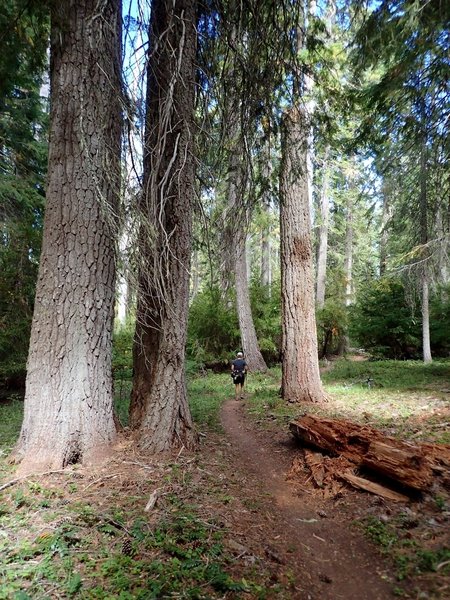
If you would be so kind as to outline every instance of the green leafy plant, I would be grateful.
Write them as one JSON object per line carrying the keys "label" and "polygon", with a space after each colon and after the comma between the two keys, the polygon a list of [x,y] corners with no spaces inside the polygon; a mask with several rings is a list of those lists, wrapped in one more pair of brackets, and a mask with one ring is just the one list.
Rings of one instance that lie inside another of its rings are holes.
{"label": "green leafy plant", "polygon": [[406,300],[404,286],[400,280],[389,278],[382,278],[366,285],[361,291],[356,303],[351,309],[349,326],[351,335],[357,342],[361,346],[376,356],[397,359],[418,357],[421,344],[421,331],[419,321],[413,317],[412,311]]}

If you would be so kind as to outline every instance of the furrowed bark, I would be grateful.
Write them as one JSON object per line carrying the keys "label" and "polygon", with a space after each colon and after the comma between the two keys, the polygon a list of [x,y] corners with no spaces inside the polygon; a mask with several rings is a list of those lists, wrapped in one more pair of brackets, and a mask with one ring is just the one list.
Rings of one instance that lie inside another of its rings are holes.
{"label": "furrowed bark", "polygon": [[120,0],[107,0],[100,9],[94,0],[63,0],[52,8],[50,137],[47,198],[42,248],[28,361],[24,421],[14,457],[23,459],[21,471],[36,471],[61,468],[69,464],[95,460],[105,453],[115,437],[111,366],[112,329],[115,270],[116,213],[119,188],[120,133],[121,129],[120,87],[121,37],[120,33],[121,5]]}

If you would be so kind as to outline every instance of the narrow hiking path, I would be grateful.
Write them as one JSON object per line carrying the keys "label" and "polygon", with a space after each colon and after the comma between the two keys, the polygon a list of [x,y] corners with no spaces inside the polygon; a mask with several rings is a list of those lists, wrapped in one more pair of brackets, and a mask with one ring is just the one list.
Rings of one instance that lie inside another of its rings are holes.
{"label": "narrow hiking path", "polygon": [[267,526],[268,544],[274,544],[282,562],[293,571],[297,580],[295,596],[299,600],[382,600],[394,597],[386,566],[381,558],[359,532],[350,527],[344,515],[330,510],[331,505],[325,506],[305,491],[297,493],[294,485],[285,480],[293,457],[294,443],[290,442],[287,433],[283,438],[257,429],[246,414],[243,404],[234,400],[228,400],[223,406],[221,412],[221,422],[230,444],[229,448],[234,462],[246,474],[248,487],[263,490],[268,504],[262,512]]}

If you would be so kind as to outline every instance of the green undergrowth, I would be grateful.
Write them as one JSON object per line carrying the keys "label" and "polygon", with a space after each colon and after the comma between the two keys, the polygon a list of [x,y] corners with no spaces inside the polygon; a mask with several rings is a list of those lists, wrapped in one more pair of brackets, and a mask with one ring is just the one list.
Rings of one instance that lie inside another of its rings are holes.
{"label": "green undergrowth", "polygon": [[144,600],[168,598],[199,599],[239,598],[247,596],[264,599],[268,593],[254,569],[234,573],[234,558],[224,545],[224,526],[212,516],[203,514],[201,505],[186,502],[186,489],[182,486],[187,473],[179,466],[173,464],[169,474],[160,484],[168,486],[159,509],[149,514],[144,512],[145,501],[143,483],[136,482],[133,493],[123,494],[108,487],[108,502],[104,501],[104,491],[92,498],[84,498],[83,489],[87,490],[91,484],[79,479],[77,472],[69,473],[55,483],[26,482],[3,493],[0,505],[0,600],[33,600],[54,598]]}
{"label": "green undergrowth", "polygon": [[[204,375],[194,374],[196,375],[189,374],[187,378],[188,395],[191,412],[194,420],[200,430],[206,427],[212,430],[220,431],[220,420],[219,415],[221,406],[226,399],[233,397],[234,392],[234,388],[231,377],[227,373],[217,374],[209,373]],[[131,380],[127,379],[117,379],[115,382],[115,407],[116,413],[122,425],[126,426],[128,423],[128,415],[129,401],[131,389]]]}
{"label": "green undergrowth", "polygon": [[412,510],[400,512],[390,518],[385,517],[384,521],[377,517],[370,515],[360,520],[357,524],[372,542],[378,546],[382,553],[389,556],[393,562],[395,570],[395,577],[399,582],[412,577],[431,573],[435,573],[443,577],[450,576],[450,546],[436,543],[431,532],[424,532],[419,539],[414,539],[410,532],[414,528],[420,527],[420,522],[416,516],[411,518]]}
{"label": "green undergrowth", "polygon": [[227,372],[220,374],[209,374],[201,376],[190,376],[188,379],[188,393],[190,406],[193,418],[199,429],[208,428],[216,431],[220,431],[220,407],[226,399],[234,397],[234,386],[231,377]]}

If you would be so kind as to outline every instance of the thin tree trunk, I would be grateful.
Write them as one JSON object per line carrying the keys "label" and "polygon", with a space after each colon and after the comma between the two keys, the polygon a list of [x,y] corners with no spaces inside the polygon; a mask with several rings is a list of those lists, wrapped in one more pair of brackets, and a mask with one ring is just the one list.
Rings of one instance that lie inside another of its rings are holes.
{"label": "thin tree trunk", "polygon": [[115,242],[117,235],[115,219],[118,193],[121,119],[120,115],[121,5],[120,0],[107,0],[99,8],[97,0],[62,0],[52,5],[50,146],[49,151],[47,199],[42,248],[28,361],[24,419],[15,455],[23,459],[21,471],[58,469],[70,464],[93,461],[103,456],[115,437],[111,366],[111,354],[115,277]]}
{"label": "thin tree trunk", "polygon": [[[351,306],[353,294],[353,289],[352,285],[353,281],[353,236],[354,232],[353,227],[353,205],[352,190],[349,188],[347,199],[346,227],[345,242],[344,268],[345,286],[345,293],[344,302],[346,307]],[[347,353],[349,346],[349,339],[346,333],[340,337],[338,348],[338,354],[343,355]]]}
{"label": "thin tree trunk", "polygon": [[[444,219],[444,210],[441,202],[438,205],[436,216],[436,234],[439,240],[438,261],[438,271],[441,285],[447,286],[450,280],[449,267],[449,239],[450,235],[449,228],[449,218]],[[447,211],[449,210],[450,206],[448,206]]]}
{"label": "thin tree trunk", "polygon": [[250,372],[265,372],[267,368],[265,361],[260,352],[255,329],[251,310],[248,280],[246,254],[246,239],[245,232],[241,231],[236,235],[235,256],[235,276],[237,309],[240,329],[242,349]]}
{"label": "thin tree trunk", "polygon": [[196,248],[193,253],[192,259],[191,280],[191,301],[197,296],[199,289],[200,284],[199,261],[199,254]]}
{"label": "thin tree trunk", "polygon": [[344,273],[345,281],[345,307],[351,306],[352,300],[353,267],[353,239],[354,235],[353,222],[353,200],[351,196],[351,190],[347,199],[346,231],[345,242]]}
{"label": "thin tree trunk", "polygon": [[325,302],[326,274],[328,243],[329,215],[329,199],[328,195],[329,169],[328,161],[329,155],[329,145],[325,150],[325,154],[323,162],[323,177],[320,201],[320,215],[319,238],[319,244],[317,262],[317,283],[316,302],[318,309],[323,308]]}
{"label": "thin tree trunk", "polygon": [[126,232],[123,232],[119,244],[119,252],[121,256],[120,265],[120,270],[117,277],[116,294],[116,321],[121,328],[125,325],[128,315],[128,307],[127,303],[128,295],[128,284],[129,278],[128,274],[129,266],[126,256],[127,248],[129,244],[128,236]]}
{"label": "thin tree trunk", "polygon": [[267,288],[270,294],[271,285],[272,281],[271,264],[271,254],[270,231],[270,227],[265,227],[261,235],[261,285]]}
{"label": "thin tree trunk", "polygon": [[325,398],[320,378],[318,357],[314,294],[314,283],[311,238],[311,224],[308,197],[306,163],[306,142],[305,117],[298,107],[293,107],[285,114],[283,122],[282,156],[280,192],[281,264],[282,298],[282,394],[285,399],[292,402],[322,402]]}
{"label": "thin tree trunk", "polygon": [[[228,297],[228,292],[232,284],[232,275],[234,270],[235,256],[235,241],[236,231],[245,225],[243,216],[238,197],[241,192],[240,188],[243,184],[242,178],[243,174],[241,141],[240,110],[237,79],[238,73],[234,59],[232,59],[227,79],[228,92],[225,97],[225,102],[223,119],[224,123],[223,127],[225,143],[228,148],[228,159],[226,181],[226,205],[222,213],[223,225],[219,235],[219,244],[221,257],[220,268],[220,286],[223,298]],[[237,25],[233,25],[230,32],[230,40],[232,48],[237,48],[239,44]]]}
{"label": "thin tree trunk", "polygon": [[381,277],[385,274],[386,270],[387,262],[387,254],[388,232],[388,226],[390,218],[390,213],[388,185],[385,180],[383,183],[383,191],[382,189],[383,196],[382,219],[381,225],[380,246],[380,267],[379,265],[380,277]]}
{"label": "thin tree trunk", "polygon": [[432,362],[431,348],[430,343],[429,309],[429,294],[428,271],[428,267],[427,263],[424,263],[422,269],[422,323],[423,345],[423,360],[426,364]]}
{"label": "thin tree trunk", "polygon": [[[229,149],[229,159],[227,179],[227,204],[224,214],[224,225],[221,237],[221,244],[223,260],[221,272],[222,290],[226,292],[230,284],[230,274],[234,275],[236,294],[236,306],[239,322],[242,348],[249,370],[255,372],[268,370],[259,348],[251,310],[249,287],[249,276],[250,270],[247,265],[246,234],[249,216],[244,201],[247,161],[244,155],[241,125],[239,118],[239,99],[234,80],[237,76],[234,65],[231,71],[231,87],[227,101],[225,117],[225,126],[227,145]],[[233,28],[231,36],[233,45],[238,44],[237,29]]]}
{"label": "thin tree trunk", "polygon": [[[308,195],[311,219],[311,228],[314,221],[313,184],[314,180],[314,131],[312,125],[312,120],[315,109],[315,101],[313,97],[314,79],[306,72],[303,77],[304,83],[304,92],[306,99],[306,115],[308,119],[308,126],[306,157],[306,162],[308,181]],[[316,16],[317,10],[317,4],[315,0],[305,0],[305,14],[307,14],[306,29],[307,31],[311,29],[310,20]],[[306,47],[305,40],[303,37],[303,47]]]}
{"label": "thin tree trunk", "polygon": [[[423,359],[424,363],[428,363],[432,362],[430,339],[429,308],[429,267],[428,263],[429,257],[429,252],[426,246],[428,242],[428,209],[427,186],[427,159],[426,140],[424,139],[421,149],[420,162],[420,221],[421,241],[424,251],[424,260],[421,271],[422,299],[422,329],[423,351]],[[423,123],[425,123],[425,115],[423,110]]]}
{"label": "thin tree trunk", "polygon": [[260,277],[261,285],[267,288],[270,295],[271,279],[271,263],[270,222],[271,189],[270,184],[272,168],[270,153],[270,138],[268,134],[265,146],[263,172],[263,177],[265,189],[262,199],[262,208],[264,221],[261,236],[261,275]]}
{"label": "thin tree trunk", "polygon": [[144,186],[141,205],[141,230],[140,239],[141,257],[136,328],[133,352],[134,375],[130,409],[130,423],[138,432],[140,446],[155,452],[164,451],[176,446],[194,447],[197,442],[188,405],[185,376],[185,349],[189,292],[189,277],[192,230],[192,209],[194,196],[193,117],[195,81],[194,70],[196,47],[196,0],[153,0],[152,5],[150,38],[152,50],[149,59],[144,164]]}

